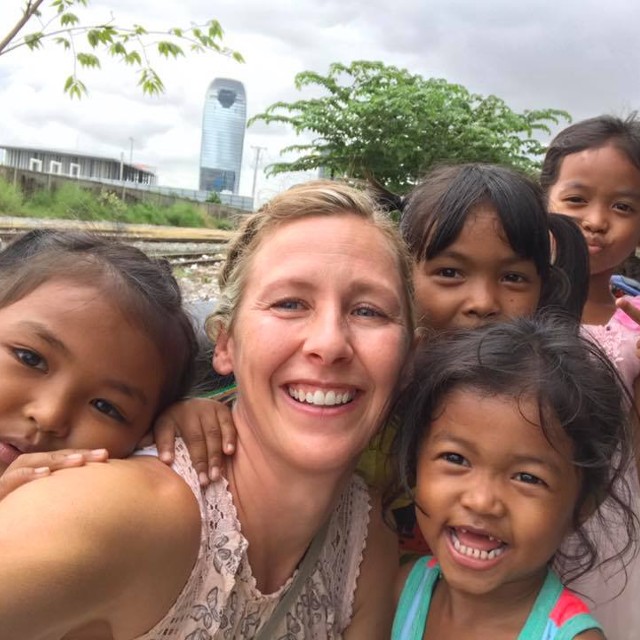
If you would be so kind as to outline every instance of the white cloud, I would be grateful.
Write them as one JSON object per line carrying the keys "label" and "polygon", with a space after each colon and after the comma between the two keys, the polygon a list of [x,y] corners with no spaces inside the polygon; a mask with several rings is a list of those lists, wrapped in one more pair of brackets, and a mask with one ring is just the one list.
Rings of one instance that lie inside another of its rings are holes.
{"label": "white cloud", "polygon": [[[236,77],[246,85],[249,116],[259,112],[277,100],[295,100],[294,75],[305,68],[325,72],[331,62],[370,59],[407,67],[413,72],[464,84],[472,91],[500,96],[515,109],[551,107],[564,108],[578,119],[603,112],[625,113],[640,104],[640,86],[637,81],[640,58],[634,31],[640,22],[640,4],[623,0],[539,0],[534,3],[509,0],[429,0],[369,0],[221,0],[213,4],[202,0],[185,0],[179,3],[147,0],[94,0],[87,14],[102,22],[113,13],[119,24],[137,22],[154,27],[185,25],[217,17],[225,28],[227,45],[241,51],[248,62],[242,66],[220,55],[190,55],[184,59],[156,64],[168,90],[161,98],[144,98],[135,86],[135,73],[104,58],[102,71],[80,71],[91,94],[81,101],[72,101],[61,91],[64,80],[71,71],[71,59],[52,45],[38,52],[19,51],[0,57],[0,143],[73,149],[116,157],[129,153],[130,138],[134,138],[134,160],[156,167],[164,185],[193,188],[197,186],[201,118],[205,89],[216,76]],[[279,150],[295,140],[286,127],[258,125],[247,130],[241,187],[243,194],[251,192],[256,145],[267,147],[263,162],[276,161]],[[298,175],[267,179],[259,170],[257,192],[265,194],[288,185]],[[0,37],[19,13],[20,0],[6,0],[0,20]]]}

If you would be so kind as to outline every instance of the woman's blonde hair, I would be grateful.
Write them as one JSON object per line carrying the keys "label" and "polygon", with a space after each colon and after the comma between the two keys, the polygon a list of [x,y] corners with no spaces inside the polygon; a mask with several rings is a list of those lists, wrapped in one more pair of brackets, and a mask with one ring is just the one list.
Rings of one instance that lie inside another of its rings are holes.
{"label": "woman's blonde hair", "polygon": [[248,217],[240,228],[236,237],[230,244],[225,262],[219,276],[220,295],[215,311],[208,319],[206,325],[208,335],[214,342],[221,328],[230,331],[245,288],[251,260],[265,237],[280,225],[303,218],[326,216],[355,215],[365,220],[381,232],[396,258],[402,283],[405,321],[409,338],[413,338],[415,327],[415,315],[413,305],[412,260],[394,224],[367,193],[342,183],[330,181],[312,181],[294,187],[278,195],[256,212]]}

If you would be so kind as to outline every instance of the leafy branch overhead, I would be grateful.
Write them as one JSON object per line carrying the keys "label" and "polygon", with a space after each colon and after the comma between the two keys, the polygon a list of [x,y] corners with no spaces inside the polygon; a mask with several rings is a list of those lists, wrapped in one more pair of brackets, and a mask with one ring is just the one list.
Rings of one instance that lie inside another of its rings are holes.
{"label": "leafy branch overhead", "polygon": [[[211,20],[203,25],[192,25],[186,28],[171,27],[164,31],[147,30],[143,25],[119,26],[112,17],[104,23],[89,25],[79,17],[77,12],[88,6],[89,0],[33,0],[28,0],[24,6],[21,17],[0,41],[0,57],[23,47],[33,50],[40,49],[50,41],[73,55],[73,73],[65,80],[64,89],[71,97],[80,97],[88,91],[77,73],[80,68],[101,68],[100,55],[106,54],[127,65],[137,68],[138,83],[144,94],[157,95],[164,91],[163,82],[150,62],[154,55],[169,59],[175,59],[185,55],[185,50],[197,53],[212,52],[231,57],[239,62],[244,62],[241,54],[224,46],[222,28],[218,20]],[[28,33],[24,33],[28,27],[37,24],[37,29]]]}
{"label": "leafy branch overhead", "polygon": [[392,190],[405,191],[428,169],[437,164],[475,161],[501,163],[529,172],[537,171],[544,146],[536,136],[550,133],[550,124],[570,119],[569,113],[555,109],[529,110],[516,113],[499,97],[473,94],[463,86],[435,78],[425,78],[380,62],[357,61],[348,65],[337,63],[331,65],[326,75],[311,71],[300,72],[295,78],[295,89],[314,87],[321,90],[323,96],[288,102],[276,102],[248,122],[283,123],[292,127],[296,134],[311,134],[312,140],[284,148],[282,153],[294,153],[299,156],[294,161],[274,163],[268,170],[271,174],[290,171],[303,171],[321,168],[334,177],[362,178],[373,177]]}

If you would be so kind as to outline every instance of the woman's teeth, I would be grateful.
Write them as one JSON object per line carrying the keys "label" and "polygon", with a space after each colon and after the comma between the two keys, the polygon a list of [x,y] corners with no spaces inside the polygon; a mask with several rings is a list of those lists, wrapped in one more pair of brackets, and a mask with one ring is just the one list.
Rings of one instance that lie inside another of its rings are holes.
{"label": "woman's teeth", "polygon": [[288,389],[289,395],[300,402],[311,404],[317,406],[329,406],[342,405],[351,401],[355,395],[353,391],[337,392],[332,390],[326,391],[317,390],[313,392],[300,390],[290,387]]}

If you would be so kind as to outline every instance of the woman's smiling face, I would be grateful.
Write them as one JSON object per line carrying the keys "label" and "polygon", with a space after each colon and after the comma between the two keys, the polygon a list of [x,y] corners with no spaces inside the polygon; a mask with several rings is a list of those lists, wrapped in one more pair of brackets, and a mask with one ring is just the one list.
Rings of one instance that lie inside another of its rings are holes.
{"label": "woman's smiling face", "polygon": [[407,307],[397,257],[385,236],[371,223],[345,211],[345,215],[303,218],[282,224],[266,236],[252,258],[242,298],[230,332],[221,334],[216,345],[215,366],[222,373],[233,371],[238,383],[239,393],[235,414],[239,431],[250,428],[265,451],[293,466],[319,470],[342,469],[355,459],[381,423],[412,341],[407,328]]}

